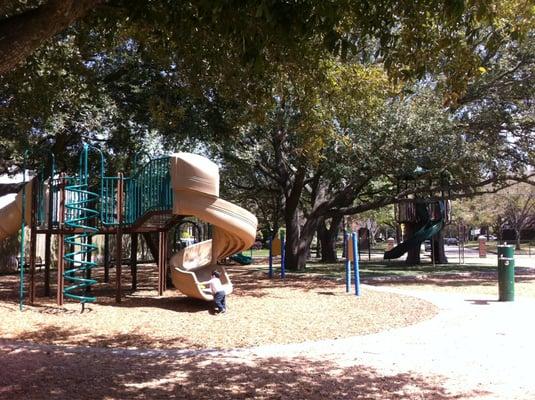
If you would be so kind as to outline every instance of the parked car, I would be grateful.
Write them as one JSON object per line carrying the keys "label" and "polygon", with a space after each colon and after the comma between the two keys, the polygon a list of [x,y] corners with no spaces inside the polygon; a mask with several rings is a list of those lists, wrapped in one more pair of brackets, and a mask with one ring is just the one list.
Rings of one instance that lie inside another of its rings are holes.
{"label": "parked car", "polygon": [[458,245],[458,239],[454,237],[449,237],[444,239],[445,244],[450,245]]}

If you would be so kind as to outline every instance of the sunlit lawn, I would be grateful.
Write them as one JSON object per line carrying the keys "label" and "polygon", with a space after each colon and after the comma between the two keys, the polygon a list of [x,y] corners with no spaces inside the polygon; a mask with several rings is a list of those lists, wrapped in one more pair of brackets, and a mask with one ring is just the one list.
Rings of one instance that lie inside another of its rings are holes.
{"label": "sunlit lawn", "polygon": [[[429,263],[415,266],[408,266],[402,261],[389,261],[381,262],[362,260],[359,267],[361,282],[365,284],[403,288],[414,290],[461,293],[479,295],[493,295],[498,296],[498,289],[497,266],[492,266],[480,264],[462,264],[454,263],[433,265]],[[515,297],[530,297],[535,298],[535,269],[516,267],[515,272]],[[307,264],[306,272],[297,273],[287,271],[287,274],[315,274],[339,280],[343,282],[345,278],[345,266],[343,262],[329,264],[312,261]],[[280,263],[274,263],[274,272],[275,280],[280,276]],[[259,269],[267,273],[267,265],[258,265]]]}

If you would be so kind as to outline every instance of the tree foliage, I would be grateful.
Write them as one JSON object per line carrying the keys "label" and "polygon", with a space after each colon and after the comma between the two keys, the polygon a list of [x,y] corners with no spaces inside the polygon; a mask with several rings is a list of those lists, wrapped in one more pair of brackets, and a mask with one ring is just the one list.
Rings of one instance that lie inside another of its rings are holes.
{"label": "tree foliage", "polygon": [[535,191],[533,182],[522,182],[517,183],[495,193],[489,194],[473,199],[467,199],[457,203],[454,211],[458,220],[471,226],[476,227],[492,227],[495,233],[501,236],[502,230],[507,229],[514,231],[516,239],[516,245],[519,250],[522,237],[522,232],[535,218]]}
{"label": "tree foliage", "polygon": [[[264,0],[258,2],[193,0],[188,2],[160,1],[32,1],[0,0],[0,51],[4,56],[0,62],[0,167],[3,171],[20,162],[25,149],[51,149],[62,155],[61,164],[68,169],[83,139],[97,144],[113,157],[113,169],[126,169],[134,153],[149,146],[153,148],[210,150],[221,160],[229,175],[242,178],[228,190],[241,199],[247,196],[276,228],[278,211],[287,228],[289,265],[301,269],[312,235],[321,224],[334,225],[337,218],[387,205],[407,196],[436,196],[445,189],[461,195],[473,194],[490,182],[506,182],[511,172],[520,173],[526,160],[533,160],[530,89],[525,89],[531,81],[533,8],[527,0],[408,1],[298,1]],[[498,81],[511,90],[493,90]],[[510,130],[522,123],[512,140]],[[415,180],[415,170],[426,173]],[[502,123],[513,114],[508,125]]]}
{"label": "tree foliage", "polygon": [[[229,170],[240,170],[239,184],[233,185],[243,193],[253,188],[256,200],[259,191],[272,194],[271,200],[280,198],[281,214],[287,229],[287,253],[290,267],[303,268],[312,237],[318,228],[327,235],[326,226],[337,227],[342,216],[359,213],[394,203],[408,196],[430,198],[471,195],[485,186],[491,179],[498,187],[505,182],[498,179],[493,158],[482,151],[482,144],[476,140],[466,140],[466,136],[433,90],[423,85],[416,86],[414,95],[402,96],[397,87],[389,84],[385,73],[375,66],[369,66],[326,63],[325,80],[315,78],[313,88],[307,91],[308,96],[301,96],[293,80],[287,78],[285,87],[274,95],[276,101],[267,121],[261,124],[251,124],[243,128],[241,137],[231,143],[215,146]],[[298,88],[306,87],[306,83],[299,83]]]}
{"label": "tree foliage", "polygon": [[[57,1],[3,0],[0,4],[0,100],[3,171],[12,163],[20,163],[23,149],[30,147],[66,150],[66,165],[81,139],[99,143],[104,150],[120,155],[117,168],[125,168],[126,160],[150,138],[163,137],[170,143],[188,141],[224,140],[248,123],[262,121],[273,105],[273,91],[285,74],[296,81],[298,74],[315,75],[325,61],[331,57],[361,63],[379,63],[394,81],[423,77],[440,70],[451,93],[459,93],[481,64],[478,46],[510,31],[520,36],[528,29],[522,2],[517,0],[488,2],[475,0],[454,2],[438,0],[421,3],[393,1],[372,2],[351,0],[332,2],[313,0],[295,2],[272,0],[254,2],[224,1],[156,2],[112,0]],[[322,145],[317,135],[307,143],[312,147]],[[308,88],[300,87],[304,97]]]}

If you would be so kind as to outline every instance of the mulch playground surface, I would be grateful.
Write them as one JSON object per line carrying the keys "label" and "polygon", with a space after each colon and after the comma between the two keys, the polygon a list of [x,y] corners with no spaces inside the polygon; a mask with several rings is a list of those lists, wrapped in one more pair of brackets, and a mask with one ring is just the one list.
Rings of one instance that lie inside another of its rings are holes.
{"label": "mulch playground surface", "polygon": [[[227,349],[270,344],[274,345],[363,335],[409,325],[431,318],[438,313],[437,307],[423,300],[364,287],[360,298],[346,293],[343,281],[310,275],[300,276],[290,274],[284,281],[277,279],[270,280],[254,267],[229,267],[236,291],[228,298],[228,313],[213,316],[210,303],[189,299],[172,289],[157,297],[156,267],[151,265],[140,266],[138,291],[128,291],[130,283],[125,268],[123,284],[125,290],[122,304],[114,301],[114,282],[99,284],[94,291],[99,303],[88,305],[82,314],[80,304],[68,303],[63,307],[56,306],[53,298],[38,297],[35,305],[18,309],[18,276],[12,275],[0,276],[0,398],[62,400],[66,398],[107,400],[120,399],[328,399],[422,399],[447,400],[504,398],[494,396],[481,387],[450,380],[444,376],[412,371],[391,372],[388,365],[372,367],[357,357],[349,363],[320,351],[321,344],[310,344],[305,353],[293,353],[285,347],[274,346],[279,352],[263,354],[257,350],[210,352],[201,349]],[[494,278],[486,276],[463,276],[459,287],[459,277],[444,276],[439,277],[364,279],[366,283],[414,288],[413,283],[426,285],[428,289],[457,291],[461,288],[486,288]],[[529,285],[532,273],[527,271],[524,284]],[[36,292],[42,295],[42,275]],[[97,271],[97,279],[102,282],[102,271]]]}
{"label": "mulch playground surface", "polygon": [[[0,275],[0,338],[42,344],[76,345],[108,348],[199,349],[225,349],[272,344],[283,344],[363,335],[412,324],[433,317],[438,309],[426,301],[412,297],[363,289],[360,298],[345,292],[345,284],[341,281],[314,276],[289,276],[284,280],[267,278],[265,273],[255,271],[255,267],[228,267],[234,286],[234,293],[227,298],[228,310],[224,315],[213,315],[210,303],[188,298],[173,289],[168,289],[162,297],[157,296],[156,269],[155,265],[142,265],[138,273],[138,290],[131,293],[128,273],[123,272],[124,299],[120,304],[114,303],[114,270],[109,284],[100,283],[93,290],[98,299],[97,303],[87,305],[83,314],[78,303],[68,302],[62,307],[56,306],[54,297],[44,299],[41,272],[37,275],[37,301],[33,306],[27,305],[20,312],[18,305],[18,275]],[[102,283],[102,271],[97,271],[97,279]],[[52,297],[56,291],[52,286]]]}

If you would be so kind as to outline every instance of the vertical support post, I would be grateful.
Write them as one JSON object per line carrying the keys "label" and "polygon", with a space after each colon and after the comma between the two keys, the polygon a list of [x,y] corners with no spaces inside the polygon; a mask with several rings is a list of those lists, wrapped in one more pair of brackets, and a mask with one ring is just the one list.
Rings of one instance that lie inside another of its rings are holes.
{"label": "vertical support post", "polygon": [[354,272],[355,291],[355,295],[358,296],[360,295],[360,287],[359,266],[358,248],[357,243],[357,235],[354,231],[352,234],[352,242],[354,259],[353,261],[354,269],[353,274]]}
{"label": "vertical support post", "polygon": [[64,241],[64,235],[63,231],[64,227],[65,205],[65,180],[62,173],[59,182],[59,196],[58,219],[58,228],[59,232],[58,237],[57,269],[57,305],[61,307],[64,303]]}
{"label": "vertical support post", "polygon": [[268,276],[270,279],[273,278],[273,262],[272,241],[272,237],[270,237],[269,240],[269,263]]}
{"label": "vertical support post", "polygon": [[[91,269],[87,269],[85,274],[85,278],[89,280],[91,279],[92,275],[92,273]],[[91,262],[92,260],[92,252],[89,252],[85,254],[86,260],[84,261]],[[92,244],[92,237],[91,235],[87,237],[87,244],[90,245]],[[85,293],[87,294],[91,293],[91,286],[87,286],[85,289]]]}
{"label": "vertical support post", "polygon": [[116,302],[119,303],[121,302],[122,292],[122,285],[121,280],[122,276],[122,230],[123,208],[123,174],[119,172],[118,176],[117,189],[117,210],[116,208],[117,216],[116,245]]}
{"label": "vertical support post", "polygon": [[281,270],[280,275],[281,279],[285,279],[285,267],[286,269],[285,260],[285,255],[286,251],[285,246],[286,243],[284,234],[281,234]]}
{"label": "vertical support post", "polygon": [[30,234],[30,274],[29,297],[29,301],[33,306],[35,299],[35,273],[36,251],[36,238],[37,240],[36,228],[37,220],[36,222],[37,204],[37,178],[35,178],[32,183],[31,209],[30,226],[31,231]]}
{"label": "vertical support post", "polygon": [[54,190],[53,181],[54,177],[52,175],[49,180],[48,189],[49,189],[48,196],[47,224],[47,231],[45,235],[45,260],[44,293],[46,297],[50,296],[50,278],[51,256],[51,240],[52,236],[50,230],[51,232],[53,221],[53,188]]}
{"label": "vertical support post", "polygon": [[368,236],[367,234],[368,242],[368,259],[370,262],[371,258],[371,246],[370,233],[368,229]]}
{"label": "vertical support post", "polygon": [[[431,244],[431,252],[432,264],[434,268],[435,266],[435,245],[434,236],[430,238]],[[421,250],[421,247],[420,248]]]}
{"label": "vertical support post", "polygon": [[348,240],[349,235],[345,230],[344,233],[344,244],[345,266],[345,274],[346,292],[349,293],[350,291],[351,281],[350,254],[349,247],[350,243],[349,238]]}
{"label": "vertical support post", "polygon": [[461,241],[464,239],[461,237],[461,233],[460,226],[461,225],[457,224],[457,236],[459,240],[458,243],[458,261],[460,265],[461,263]]}
{"label": "vertical support post", "polygon": [[162,269],[163,269],[162,262],[162,257],[163,249],[162,251],[163,237],[163,231],[159,232],[158,241],[158,264],[157,262],[158,270],[158,295],[161,296],[163,295],[163,286]]}
{"label": "vertical support post", "polygon": [[109,244],[109,234],[105,233],[104,236],[104,281],[105,283],[109,283],[109,269],[110,265]]}
{"label": "vertical support post", "polygon": [[162,278],[163,286],[163,291],[167,290],[167,277],[168,257],[168,231],[164,231],[164,244],[162,257],[163,273],[163,280]]}
{"label": "vertical support post", "polygon": [[342,257],[347,259],[348,257],[347,249],[348,235],[346,230],[344,228],[343,233],[343,244]]}
{"label": "vertical support post", "polygon": [[167,259],[167,231],[160,231],[159,234],[158,259],[158,295],[162,296],[166,288],[166,281]]}
{"label": "vertical support post", "polygon": [[46,297],[50,296],[50,278],[51,256],[51,233],[47,231],[45,235],[45,245],[44,268],[45,266],[44,275],[44,296]]}
{"label": "vertical support post", "polygon": [[137,289],[137,263],[138,241],[138,234],[136,233],[132,233],[131,236],[131,258],[130,262],[132,279],[132,289],[133,291]]}
{"label": "vertical support post", "polygon": [[22,312],[23,307],[24,297],[24,280],[25,258],[25,237],[26,215],[26,195],[27,197],[26,188],[26,152],[25,155],[23,170],[23,179],[22,202],[22,208],[21,229],[20,252],[20,259],[19,266],[20,264],[19,287],[19,308]]}

